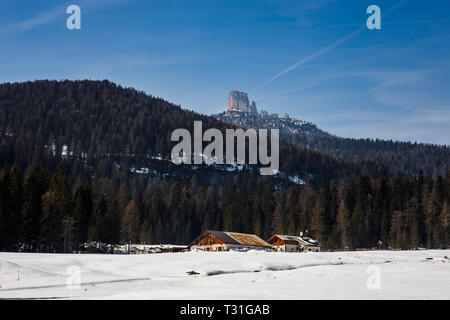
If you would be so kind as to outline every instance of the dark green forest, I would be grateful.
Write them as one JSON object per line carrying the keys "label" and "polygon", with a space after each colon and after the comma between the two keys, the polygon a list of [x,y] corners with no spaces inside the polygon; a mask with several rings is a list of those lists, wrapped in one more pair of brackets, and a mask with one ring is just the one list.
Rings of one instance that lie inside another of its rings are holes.
{"label": "dark green forest", "polygon": [[[412,175],[373,160],[355,159],[351,162],[302,147],[285,143],[280,144],[280,171],[286,174],[297,175],[306,181],[306,185],[293,185],[281,177],[263,177],[252,171],[228,172],[200,166],[199,170],[169,164],[166,160],[174,143],[170,141],[171,132],[177,128],[192,129],[194,120],[202,120],[204,129],[213,127],[221,130],[234,127],[209,117],[195,113],[133,89],[121,87],[107,81],[36,81],[0,85],[0,250],[14,251],[67,252],[80,249],[87,240],[111,244],[131,242],[187,244],[205,229],[212,229],[254,233],[266,239],[274,233],[297,234],[308,229],[308,235],[318,239],[327,249],[352,248],[372,248],[381,239],[385,248],[440,248],[449,246],[450,224],[450,175],[447,171],[449,159],[431,173]],[[149,168],[146,172],[137,173],[135,168]],[[67,154],[62,154],[63,146],[67,146]]]}
{"label": "dark green forest", "polygon": [[428,248],[443,248],[450,245],[450,175],[434,179],[420,175],[415,178],[370,178],[365,176],[337,185],[323,182],[317,187],[291,187],[275,192],[269,178],[247,175],[230,177],[218,185],[199,184],[196,179],[171,181],[155,178],[133,177],[128,184],[121,183],[119,178],[102,178],[89,181],[78,180],[71,184],[62,163],[51,175],[42,167],[28,168],[24,178],[17,165],[3,172],[0,182],[0,249],[15,251],[22,245],[23,250],[59,252],[77,250],[87,241],[98,241],[110,244],[133,242],[152,244],[166,243],[187,244],[203,230],[212,229],[254,233],[267,240],[273,233],[294,234],[308,230],[308,234],[316,238],[328,249],[351,248],[372,248],[380,239],[386,247],[409,249],[421,246]]}
{"label": "dark green forest", "polygon": [[245,128],[268,128],[278,127],[280,131],[280,140],[295,145],[312,150],[346,161],[359,163],[363,160],[374,161],[390,168],[412,175],[418,175],[421,170],[427,175],[435,177],[446,174],[450,169],[450,146],[389,140],[344,138],[332,135],[319,129],[316,125],[307,122],[300,125],[295,123],[299,120],[292,118],[265,117],[243,112],[229,111],[213,115],[216,119],[241,126]]}
{"label": "dark green forest", "polygon": [[[114,177],[118,163],[124,172],[133,167],[139,168],[147,166],[154,156],[170,157],[171,148],[175,145],[170,139],[172,131],[178,128],[185,128],[192,132],[194,121],[199,119],[203,124],[203,129],[216,128],[222,131],[233,126],[179,107],[166,101],[129,88],[123,88],[107,81],[89,81],[40,81],[0,85],[0,167],[6,167],[16,163],[22,168],[32,165],[45,165],[53,171],[61,160],[61,150],[65,144],[72,153],[64,160],[70,163],[71,169],[69,173],[73,179],[80,175],[103,177]],[[305,179],[312,175],[328,180],[340,179],[344,177],[357,177],[362,174],[371,176],[399,174],[374,161],[366,160],[350,163],[302,147],[280,143],[280,171],[287,173],[296,174]]]}
{"label": "dark green forest", "polygon": [[371,139],[358,139],[344,138],[333,136],[319,136],[300,134],[283,134],[282,139],[287,142],[324,153],[325,154],[348,161],[360,161],[364,159],[368,159],[379,162],[388,167],[393,168],[409,174],[416,175],[422,170],[426,175],[430,175],[435,177],[446,174],[450,169],[450,147],[420,143],[402,142],[389,140]]}

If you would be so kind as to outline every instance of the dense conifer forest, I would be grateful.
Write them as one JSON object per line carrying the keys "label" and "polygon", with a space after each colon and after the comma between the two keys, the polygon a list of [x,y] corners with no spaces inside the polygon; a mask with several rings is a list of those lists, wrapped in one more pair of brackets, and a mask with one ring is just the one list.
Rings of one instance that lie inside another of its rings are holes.
{"label": "dense conifer forest", "polygon": [[79,249],[88,241],[112,244],[131,242],[187,244],[205,229],[214,229],[254,233],[266,239],[274,233],[297,234],[302,230],[317,239],[328,249],[374,247],[380,239],[384,247],[401,248],[442,248],[450,245],[450,174],[448,170],[448,158],[435,163],[436,170],[421,172],[414,176],[372,160],[355,160],[351,162],[297,146],[284,143],[280,144],[280,171],[287,175],[297,175],[305,181],[305,185],[292,184],[282,177],[261,176],[250,170],[239,172],[227,172],[204,167],[194,171],[190,166],[178,167],[167,162],[173,144],[169,137],[175,128],[192,129],[194,120],[202,120],[204,129],[213,127],[223,130],[232,126],[203,115],[197,114],[133,89],[123,88],[107,81],[37,81],[0,85],[0,250],[14,251],[69,252]]}
{"label": "dense conifer forest", "polygon": [[445,175],[450,169],[450,147],[437,145],[418,143],[391,141],[393,140],[367,139],[359,139],[343,138],[330,135],[319,136],[300,134],[283,134],[282,139],[287,142],[324,153],[348,161],[360,161],[366,159],[379,162],[388,167],[396,169],[409,174],[416,175],[421,171],[428,175],[436,177],[441,175]]}

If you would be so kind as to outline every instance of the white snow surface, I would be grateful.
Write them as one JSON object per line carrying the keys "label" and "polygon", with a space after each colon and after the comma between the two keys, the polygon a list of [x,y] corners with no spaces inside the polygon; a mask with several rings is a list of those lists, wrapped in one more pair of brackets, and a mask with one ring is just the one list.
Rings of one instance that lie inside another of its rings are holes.
{"label": "white snow surface", "polygon": [[[256,251],[242,252],[192,252],[130,255],[78,254],[0,253],[0,298],[85,299],[450,299],[450,250],[420,250],[416,251],[376,251],[297,253],[285,253]],[[380,272],[379,290],[366,284],[372,280],[374,269]],[[66,285],[76,283],[70,273],[73,268],[80,271],[80,287]],[[199,274],[188,275],[191,270]]]}

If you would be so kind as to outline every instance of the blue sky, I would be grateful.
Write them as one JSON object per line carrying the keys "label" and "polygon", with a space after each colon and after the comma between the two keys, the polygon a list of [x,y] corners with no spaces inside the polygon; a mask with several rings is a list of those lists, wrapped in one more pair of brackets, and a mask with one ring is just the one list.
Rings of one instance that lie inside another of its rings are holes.
{"label": "blue sky", "polygon": [[[30,1],[17,0],[0,2],[0,83],[41,79],[106,79],[162,97],[183,107],[207,114],[225,110],[228,92],[235,88],[248,92],[250,99],[256,101],[258,108],[310,121],[327,131],[345,137],[366,137],[445,144],[450,144],[450,2],[446,0],[378,0],[228,1],[222,0],[186,1],[158,0],[150,1],[128,0]],[[65,9],[72,3],[81,6],[82,30],[67,30]],[[381,31],[362,28],[368,16],[365,9],[374,3],[381,8],[382,20]]]}

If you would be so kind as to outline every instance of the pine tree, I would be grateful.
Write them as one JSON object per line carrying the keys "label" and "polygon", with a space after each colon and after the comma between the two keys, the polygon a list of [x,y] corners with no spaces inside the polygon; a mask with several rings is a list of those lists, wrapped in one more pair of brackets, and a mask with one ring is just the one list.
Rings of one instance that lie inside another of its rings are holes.
{"label": "pine tree", "polygon": [[0,182],[0,247],[1,251],[8,251],[14,249],[15,242],[14,235],[10,233],[10,227],[12,226],[13,216],[14,205],[11,200],[11,177],[9,171],[1,177]]}
{"label": "pine tree", "polygon": [[24,221],[24,241],[26,250],[35,251],[39,249],[39,238],[41,229],[42,209],[42,197],[48,188],[49,179],[47,171],[40,167],[31,168],[31,172],[25,180],[24,185],[24,202],[22,210]]}
{"label": "pine tree", "polygon": [[274,203],[275,203],[274,197],[268,185],[265,185],[262,192],[261,207],[263,211],[263,239],[267,239],[273,234],[271,228],[271,223],[272,213],[274,209],[275,205]]}
{"label": "pine tree", "polygon": [[441,230],[442,238],[441,242],[443,248],[447,248],[450,244],[450,209],[447,200],[445,200],[444,204],[441,211],[440,217],[440,221],[442,232]]}
{"label": "pine tree", "polygon": [[407,225],[409,232],[406,242],[409,242],[409,248],[416,249],[420,243],[419,225],[418,206],[418,200],[413,196],[408,202],[406,212]]}
{"label": "pine tree", "polygon": [[24,200],[23,195],[24,194],[23,187],[23,179],[21,171],[19,167],[15,163],[10,170],[11,182],[11,201],[13,205],[13,209],[12,224],[10,227],[10,233],[14,235],[14,240],[18,246],[23,240],[23,230],[24,224],[23,213],[22,208]]}
{"label": "pine tree", "polygon": [[223,229],[226,231],[232,231],[234,230],[233,223],[233,207],[230,205],[229,205],[225,207],[223,217]]}
{"label": "pine tree", "polygon": [[331,193],[330,188],[328,183],[322,181],[321,185],[318,198],[316,199],[316,203],[313,211],[311,229],[313,235],[317,240],[323,244],[327,244],[328,238],[330,234],[331,228],[331,224],[329,220],[331,207]]}
{"label": "pine tree", "polygon": [[375,188],[375,191],[373,205],[373,218],[377,220],[374,222],[375,228],[375,240],[380,240],[384,246],[389,243],[389,237],[391,217],[390,202],[390,186],[388,180],[383,177]]}
{"label": "pine tree", "polygon": [[296,230],[298,226],[298,213],[296,209],[296,201],[298,197],[296,192],[292,189],[290,189],[287,194],[286,199],[286,203],[283,222],[283,231],[287,234],[294,235],[296,234]]}
{"label": "pine tree", "polygon": [[153,243],[151,226],[150,225],[147,219],[145,219],[141,227],[139,238],[139,241],[142,243],[147,244],[151,244]]}
{"label": "pine tree", "polygon": [[46,249],[54,252],[59,251],[64,249],[64,240],[66,232],[64,223],[65,219],[72,218],[72,208],[73,210],[72,200],[66,173],[65,167],[61,164],[57,168],[50,180],[49,189],[42,197],[43,212],[41,222],[41,228],[40,241]]}
{"label": "pine tree", "polygon": [[426,244],[427,248],[441,248],[441,230],[439,220],[439,216],[441,212],[442,208],[442,194],[443,182],[441,178],[439,178],[435,181],[429,181],[426,191],[425,219],[425,230]]}
{"label": "pine tree", "polygon": [[93,206],[90,186],[86,183],[81,183],[76,189],[74,195],[74,209],[75,231],[74,240],[77,246],[81,246],[88,241],[89,224],[92,214]]}
{"label": "pine tree", "polygon": [[315,199],[316,195],[314,190],[313,190],[312,186],[308,185],[303,189],[301,190],[298,199],[296,206],[296,210],[299,216],[299,224],[297,228],[297,234],[311,227],[312,221],[311,223],[312,218],[311,217],[315,203]]}
{"label": "pine tree", "polygon": [[376,244],[376,240],[370,238],[370,228],[367,223],[368,221],[367,216],[372,217],[371,210],[371,195],[372,191],[370,181],[368,177],[361,177],[358,184],[356,194],[355,201],[354,210],[351,216],[351,230],[352,246],[356,248],[361,247],[368,247],[372,246]]}
{"label": "pine tree", "polygon": [[238,189],[237,192],[237,196],[235,200],[234,206],[235,208],[235,212],[239,212],[238,217],[239,224],[238,225],[237,231],[248,233],[252,231],[251,211],[249,195],[246,186]]}
{"label": "pine tree", "polygon": [[23,190],[21,173],[17,165],[13,165],[10,170],[3,175],[0,182],[0,247],[7,251],[16,251],[19,247],[22,239],[23,221],[22,211],[23,199]]}
{"label": "pine tree", "polygon": [[392,217],[391,228],[390,241],[390,245],[394,248],[406,248],[407,246],[407,242],[406,235],[407,231],[406,224],[406,217],[403,211],[395,211]]}
{"label": "pine tree", "polygon": [[105,239],[105,235],[107,228],[105,225],[105,216],[108,209],[107,206],[107,202],[102,194],[100,200],[95,210],[93,215],[92,215],[89,223],[88,234],[88,240],[93,242],[97,242],[106,243]]}
{"label": "pine tree", "polygon": [[119,244],[120,240],[120,235],[121,213],[118,200],[115,197],[109,205],[103,220],[103,240],[104,242],[113,246]]}
{"label": "pine tree", "polygon": [[336,230],[338,230],[338,233],[340,241],[340,246],[343,250],[349,246],[348,237],[349,231],[348,233],[349,225],[349,212],[347,208],[343,199],[340,200],[337,219]]}
{"label": "pine tree", "polygon": [[137,242],[139,234],[139,227],[140,213],[134,201],[135,200],[130,200],[125,209],[124,214],[122,218],[121,230],[122,234],[122,238],[124,242],[129,244]]}
{"label": "pine tree", "polygon": [[280,200],[279,199],[276,203],[275,208],[272,215],[271,230],[271,234],[283,234],[282,224],[281,222],[283,214],[283,208]]}

